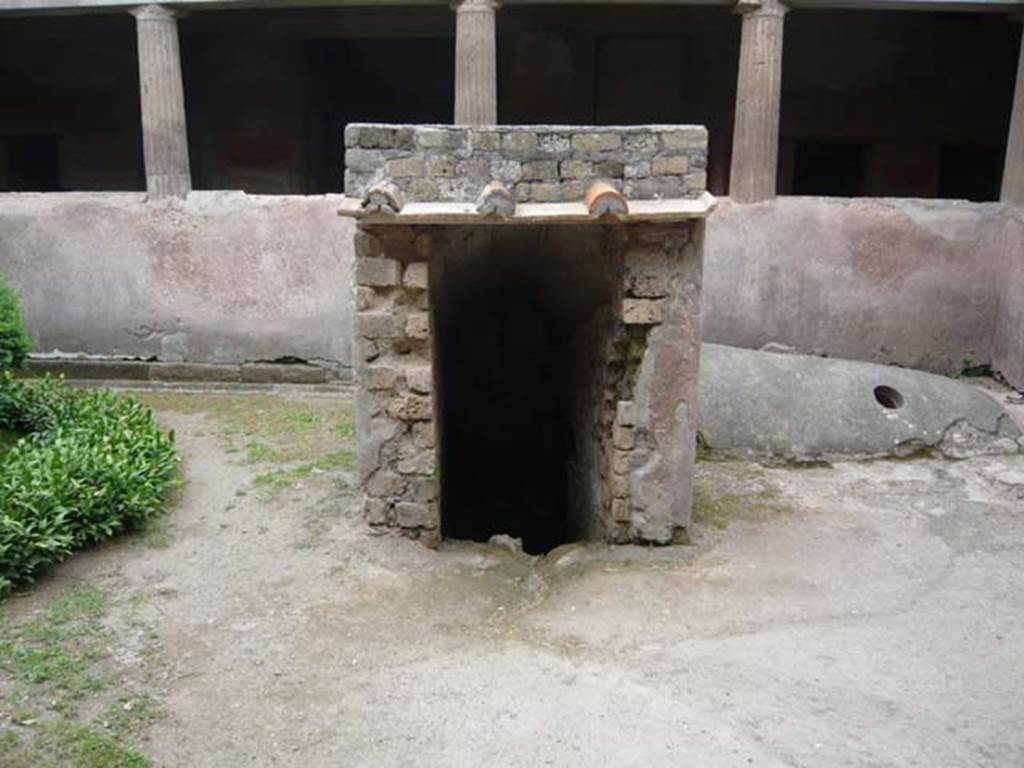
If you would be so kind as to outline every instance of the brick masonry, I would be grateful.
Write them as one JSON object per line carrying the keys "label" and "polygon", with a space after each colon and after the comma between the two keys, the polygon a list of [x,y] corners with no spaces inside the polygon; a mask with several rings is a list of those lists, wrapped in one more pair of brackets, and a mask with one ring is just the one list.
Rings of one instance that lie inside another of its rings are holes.
{"label": "brick masonry", "polygon": [[506,126],[475,128],[434,125],[349,124],[345,132],[345,193],[357,198],[372,184],[387,178],[400,187],[406,202],[474,202],[486,184],[496,179],[512,190],[517,202],[581,201],[590,182],[601,180],[609,182],[631,199],[697,198],[706,189],[707,131],[703,126],[639,126],[617,127],[552,126]]}
{"label": "brick masonry", "polygon": [[[612,271],[613,297],[575,331],[583,341],[576,345],[576,430],[590,462],[576,466],[575,534],[612,541],[668,542],[689,520],[697,422],[696,396],[700,338],[703,220],[689,220],[671,224],[578,224],[592,234],[600,225],[601,257]],[[436,373],[432,295],[443,295],[440,264],[494,225],[413,227],[380,221],[360,224],[355,237],[355,318],[356,414],[365,520],[377,530],[396,529],[433,547],[440,541],[439,425],[443,423]],[[596,178],[612,182],[632,198],[695,197],[703,193],[707,135],[701,126],[654,126],[623,128],[533,127],[457,128],[446,126],[351,125],[346,129],[348,195],[359,195],[367,185],[387,177],[400,186],[407,201],[473,201],[486,184],[497,178],[513,188],[518,199],[532,201],[581,200],[587,185]],[[519,224],[539,237],[544,238],[546,228]],[[580,231],[575,243],[589,239]]]}

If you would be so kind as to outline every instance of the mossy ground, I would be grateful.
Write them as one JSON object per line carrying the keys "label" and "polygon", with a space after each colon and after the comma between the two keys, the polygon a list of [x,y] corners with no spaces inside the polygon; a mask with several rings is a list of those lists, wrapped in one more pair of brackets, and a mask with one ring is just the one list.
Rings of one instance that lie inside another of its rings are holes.
{"label": "mossy ground", "polygon": [[264,501],[301,484],[305,480],[316,475],[333,474],[341,482],[347,482],[345,475],[355,464],[354,438],[355,432],[351,401],[334,397],[316,399],[308,395],[291,397],[279,394],[144,392],[136,395],[141,401],[161,411],[203,414],[213,420],[226,452],[238,456],[241,463],[254,465],[260,470],[248,486],[238,489],[239,497],[254,493]]}
{"label": "mossy ground", "polygon": [[780,490],[772,481],[766,468],[747,462],[716,461],[712,462],[698,461],[695,475],[693,504],[691,518],[694,524],[721,530],[738,521],[762,522],[792,512],[792,508]]}
{"label": "mossy ground", "polygon": [[118,678],[112,656],[116,639],[104,623],[108,605],[105,595],[93,587],[83,586],[65,590],[29,616],[15,616],[15,607],[8,604],[0,615],[0,743],[0,765],[9,768],[43,768],[47,766],[74,766],[78,768],[141,768],[152,764],[135,743],[143,727],[159,717],[159,708],[145,691]]}

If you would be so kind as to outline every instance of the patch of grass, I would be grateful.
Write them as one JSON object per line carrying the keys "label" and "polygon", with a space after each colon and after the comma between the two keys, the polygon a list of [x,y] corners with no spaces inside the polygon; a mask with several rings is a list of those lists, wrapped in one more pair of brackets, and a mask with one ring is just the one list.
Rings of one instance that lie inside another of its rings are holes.
{"label": "patch of grass", "polygon": [[7,768],[41,768],[51,766],[71,766],[75,768],[147,768],[153,764],[149,759],[134,749],[124,744],[117,734],[92,726],[83,725],[64,719],[46,721],[33,728],[33,737],[28,744],[13,732],[6,733],[0,740],[0,763]]}
{"label": "patch of grass", "polygon": [[[0,726],[0,765],[9,768],[53,766],[73,766],[83,768],[144,768],[152,763],[130,743],[161,714],[157,704],[147,695],[138,693],[110,696],[118,693],[108,669],[111,636],[102,621],[108,611],[104,595],[93,587],[80,587],[62,592],[42,610],[18,621],[0,614],[0,670],[11,685],[0,685],[0,710],[8,712],[12,726]],[[79,719],[78,710],[102,713],[90,721]]]}
{"label": "patch of grass", "polygon": [[317,473],[351,469],[355,462],[355,456],[351,450],[343,449],[322,456],[311,462],[304,463],[294,467],[271,470],[257,475],[253,480],[253,485],[261,494],[265,498],[276,494]]}
{"label": "patch of grass", "polygon": [[91,588],[80,588],[63,594],[51,602],[45,611],[22,624],[16,624],[6,619],[0,620],[0,669],[30,687],[43,688],[50,699],[57,702],[57,707],[66,712],[73,711],[77,701],[85,695],[102,689],[107,682],[96,668],[96,662],[103,654],[103,636],[101,620],[107,610],[101,593]]}
{"label": "patch of grass", "polygon": [[220,431],[225,440],[225,450],[230,453],[244,450],[246,463],[284,464],[313,461],[326,452],[336,448],[338,440],[351,440],[355,433],[351,403],[345,398],[326,397],[300,401],[281,394],[146,392],[136,396],[155,409],[183,413],[205,414],[222,423]]}

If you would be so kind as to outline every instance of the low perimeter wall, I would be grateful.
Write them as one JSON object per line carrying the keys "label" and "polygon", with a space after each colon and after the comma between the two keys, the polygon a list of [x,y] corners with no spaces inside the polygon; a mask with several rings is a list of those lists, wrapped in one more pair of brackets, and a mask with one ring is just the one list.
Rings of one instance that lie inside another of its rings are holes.
{"label": "low perimeter wall", "polygon": [[[350,372],[352,224],[334,215],[340,197],[259,197],[230,192],[196,192],[185,201],[147,203],[137,194],[0,194],[0,269],[21,294],[26,320],[38,352],[231,363],[297,357],[345,374]],[[774,342],[812,353],[897,364],[945,373],[958,372],[966,363],[991,364],[1019,388],[1024,388],[1024,212],[1000,205],[942,201],[789,197],[754,205],[733,205],[724,199],[709,221],[705,257],[705,336],[708,341],[753,348]]]}
{"label": "low perimeter wall", "polygon": [[37,352],[229,363],[296,357],[334,369],[343,376],[349,372],[351,339],[351,257],[352,223],[335,215],[341,196],[250,196],[236,192],[195,192],[186,199],[147,203],[142,194],[0,194],[0,270],[20,293],[26,324]]}

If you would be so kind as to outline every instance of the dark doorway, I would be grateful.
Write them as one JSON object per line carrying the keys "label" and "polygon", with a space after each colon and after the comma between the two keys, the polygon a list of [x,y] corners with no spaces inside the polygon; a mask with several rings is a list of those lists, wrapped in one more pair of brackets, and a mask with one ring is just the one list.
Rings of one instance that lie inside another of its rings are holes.
{"label": "dark doorway", "polygon": [[593,498],[594,460],[589,449],[601,406],[601,356],[612,325],[610,309],[616,271],[601,247],[601,232],[589,234],[566,226],[553,233],[537,228],[477,228],[446,251],[431,269],[442,276],[432,291],[437,332],[436,360],[440,363],[442,535],[449,538],[485,541],[497,533],[522,539],[525,552],[538,555],[580,536],[597,501]]}

